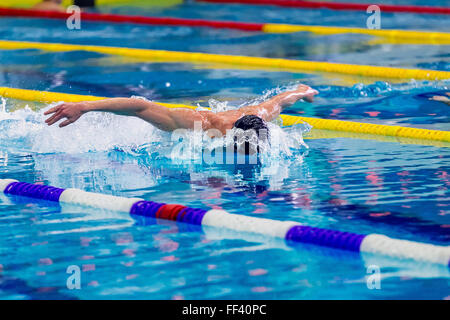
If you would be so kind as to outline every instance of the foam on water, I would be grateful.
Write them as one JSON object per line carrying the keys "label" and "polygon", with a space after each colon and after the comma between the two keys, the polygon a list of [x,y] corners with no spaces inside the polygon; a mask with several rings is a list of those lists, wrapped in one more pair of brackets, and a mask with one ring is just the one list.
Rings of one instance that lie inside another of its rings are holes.
{"label": "foam on water", "polygon": [[0,139],[2,145],[19,147],[20,149],[38,153],[55,153],[59,152],[70,153],[80,153],[96,151],[104,151],[122,147],[129,147],[138,146],[150,141],[161,139],[161,134],[149,124],[139,119],[102,113],[94,113],[86,114],[74,124],[61,129],[56,125],[48,127],[44,122],[46,118],[42,113],[57,104],[52,104],[37,112],[31,110],[28,106],[13,112],[1,112],[0,117]]}

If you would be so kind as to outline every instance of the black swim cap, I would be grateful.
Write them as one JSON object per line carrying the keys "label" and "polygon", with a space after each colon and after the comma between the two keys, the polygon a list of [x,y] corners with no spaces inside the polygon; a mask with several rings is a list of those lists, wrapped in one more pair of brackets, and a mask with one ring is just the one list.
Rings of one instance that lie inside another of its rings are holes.
{"label": "black swim cap", "polygon": [[[254,115],[246,115],[237,120],[234,125],[234,128],[240,129],[244,131],[250,130],[254,130],[258,139],[257,152],[260,152],[259,144],[259,140],[265,139],[267,142],[268,138],[269,130],[267,125],[265,121],[259,117]],[[250,143],[247,141],[245,141],[245,153],[246,155],[250,154]],[[238,148],[237,141],[237,136],[234,137],[235,143],[235,152]]]}

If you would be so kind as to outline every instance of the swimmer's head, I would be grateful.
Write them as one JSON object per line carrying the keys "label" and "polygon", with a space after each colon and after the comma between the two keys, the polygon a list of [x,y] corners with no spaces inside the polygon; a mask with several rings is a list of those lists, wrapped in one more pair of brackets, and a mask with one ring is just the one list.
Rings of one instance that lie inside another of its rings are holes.
{"label": "swimmer's head", "polygon": [[268,141],[269,133],[269,129],[266,122],[258,116],[252,115],[246,115],[237,120],[234,125],[236,129],[234,138],[235,148],[238,152],[243,154],[250,155],[261,152],[261,147],[264,143]]}

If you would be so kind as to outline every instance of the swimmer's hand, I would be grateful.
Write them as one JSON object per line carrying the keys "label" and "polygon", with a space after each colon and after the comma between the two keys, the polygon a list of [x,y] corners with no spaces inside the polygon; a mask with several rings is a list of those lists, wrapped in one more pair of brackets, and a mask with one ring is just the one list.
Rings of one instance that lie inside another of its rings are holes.
{"label": "swimmer's hand", "polygon": [[315,95],[319,93],[318,91],[306,85],[302,84],[300,84],[295,92],[299,93],[302,97],[301,99],[306,101],[309,102],[313,102],[314,98]]}
{"label": "swimmer's hand", "polygon": [[[450,105],[450,99],[448,97],[444,96],[433,96],[433,97],[429,99],[431,100],[438,101],[446,103],[446,104]],[[450,92],[445,93],[449,96],[450,96]]]}
{"label": "swimmer's hand", "polygon": [[300,84],[295,90],[287,91],[280,94],[267,101],[270,105],[274,103],[279,105],[283,109],[292,105],[297,101],[301,100],[309,102],[313,102],[314,98],[319,92],[304,84]]}
{"label": "swimmer's hand", "polygon": [[44,121],[50,126],[62,119],[66,117],[66,120],[59,124],[59,127],[64,127],[76,121],[88,110],[87,103],[82,102],[78,103],[64,103],[54,107],[46,111],[43,115],[47,115],[54,114]]}

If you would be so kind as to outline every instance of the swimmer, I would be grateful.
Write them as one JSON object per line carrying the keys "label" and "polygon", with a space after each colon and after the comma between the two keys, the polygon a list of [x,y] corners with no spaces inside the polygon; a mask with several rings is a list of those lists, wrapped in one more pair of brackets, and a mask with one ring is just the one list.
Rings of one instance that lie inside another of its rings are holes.
{"label": "swimmer", "polygon": [[65,8],[61,5],[62,1],[63,0],[43,0],[43,1],[35,5],[32,9],[36,10],[49,11],[60,11],[65,12]]}
{"label": "swimmer", "polygon": [[[429,99],[431,100],[438,101],[446,103],[448,105],[450,105],[450,99],[448,97],[444,96],[433,96],[433,97]],[[450,96],[450,92],[447,92],[446,95],[449,96]]]}
{"label": "swimmer", "polygon": [[201,124],[202,130],[206,131],[212,129],[218,130],[225,135],[227,131],[236,128],[244,130],[255,130],[257,138],[261,140],[260,133],[262,129],[269,135],[267,123],[276,119],[285,108],[300,100],[312,102],[314,97],[319,92],[305,85],[299,85],[296,90],[285,92],[257,105],[243,107],[239,109],[215,113],[211,111],[198,111],[187,108],[167,108],[161,105],[143,99],[127,98],[114,98],[96,101],[73,103],[64,103],[47,110],[43,115],[52,115],[44,121],[50,126],[63,119],[67,119],[60,123],[58,127],[64,127],[76,121],[84,114],[91,111],[100,111],[113,113],[118,115],[133,116],[143,119],[159,129],[165,131],[173,131],[177,129],[193,129],[196,122]]}

